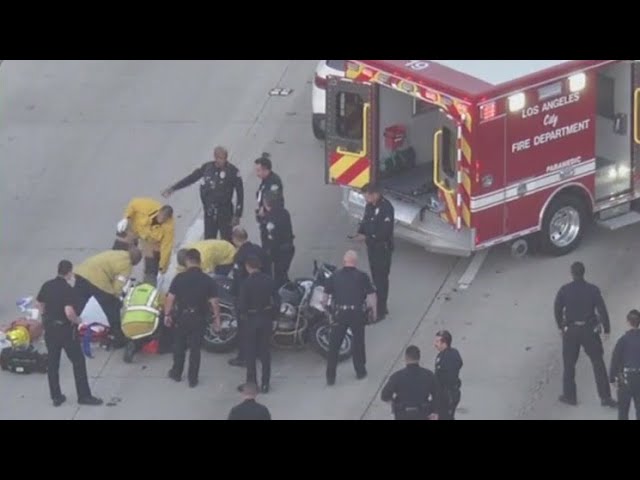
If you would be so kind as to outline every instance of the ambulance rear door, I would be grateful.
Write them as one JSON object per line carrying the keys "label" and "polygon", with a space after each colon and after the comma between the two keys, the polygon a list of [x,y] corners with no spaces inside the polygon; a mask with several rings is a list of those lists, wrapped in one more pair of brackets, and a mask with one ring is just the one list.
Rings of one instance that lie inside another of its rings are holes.
{"label": "ambulance rear door", "polygon": [[360,83],[334,77],[329,77],[326,93],[326,157],[325,180],[327,184],[346,186],[358,189],[375,180],[376,151],[375,146],[375,138],[377,113],[375,107],[377,90],[375,85],[370,83]]}

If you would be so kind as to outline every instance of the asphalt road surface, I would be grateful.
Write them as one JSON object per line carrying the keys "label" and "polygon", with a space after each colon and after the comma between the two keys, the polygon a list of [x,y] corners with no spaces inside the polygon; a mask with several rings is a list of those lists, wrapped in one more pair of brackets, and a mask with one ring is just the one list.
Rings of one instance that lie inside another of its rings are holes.
{"label": "asphalt road surface", "polygon": [[[227,145],[246,182],[245,224],[255,239],[257,232],[251,215],[257,182],[252,173],[253,160],[263,151],[270,152],[277,172],[283,177],[288,205],[293,217],[297,249],[292,276],[308,276],[313,258],[338,263],[344,250],[352,246],[345,236],[354,229],[341,210],[339,190],[324,185],[323,148],[310,134],[310,91],[316,61],[162,61],[4,62],[0,71],[0,154],[4,186],[0,191],[1,266],[0,324],[14,319],[16,298],[35,293],[42,282],[54,275],[57,262],[64,257],[76,262],[110,247],[114,228],[131,196],[159,196],[161,190],[210,158],[213,145]],[[613,412],[600,408],[587,359],[581,359],[578,382],[581,405],[572,409],[556,404],[559,387],[559,342],[550,311],[554,292],[566,278],[569,263],[575,258],[584,259],[590,276],[602,287],[610,306],[615,336],[622,331],[624,313],[635,306],[629,293],[638,286],[631,254],[638,248],[634,227],[620,232],[595,232],[578,253],[561,260],[533,258],[514,260],[500,247],[491,253],[470,288],[460,292],[456,286],[469,261],[428,254],[418,248],[399,242],[392,269],[390,319],[367,329],[368,379],[357,382],[350,361],[339,365],[337,386],[325,387],[323,360],[311,351],[275,351],[271,394],[261,397],[276,419],[390,419],[389,407],[378,400],[379,389],[409,342],[420,345],[427,365],[433,362],[432,334],[442,326],[451,329],[465,361],[460,419],[565,418],[613,418]],[[137,356],[134,364],[124,365],[120,352],[111,353],[94,349],[95,358],[88,360],[94,393],[109,405],[77,408],[70,365],[63,359],[63,390],[70,400],[59,409],[50,405],[45,376],[0,373],[0,419],[222,419],[239,399],[235,387],[244,380],[244,370],[227,366],[230,355],[203,354],[201,385],[193,390],[166,378],[171,356]],[[177,240],[198,238],[202,231],[196,186],[175,194],[170,201],[177,213]],[[275,87],[294,89],[288,97],[269,97],[269,91]]]}

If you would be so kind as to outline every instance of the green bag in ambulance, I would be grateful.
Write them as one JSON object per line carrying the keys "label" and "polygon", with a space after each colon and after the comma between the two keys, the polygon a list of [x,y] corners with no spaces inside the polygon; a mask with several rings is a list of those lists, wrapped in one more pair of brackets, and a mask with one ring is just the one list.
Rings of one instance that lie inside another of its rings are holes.
{"label": "green bag in ambulance", "polygon": [[124,300],[121,319],[121,328],[125,336],[132,340],[138,340],[152,335],[158,327],[160,318],[160,298],[159,291],[150,284],[142,283],[130,289]]}

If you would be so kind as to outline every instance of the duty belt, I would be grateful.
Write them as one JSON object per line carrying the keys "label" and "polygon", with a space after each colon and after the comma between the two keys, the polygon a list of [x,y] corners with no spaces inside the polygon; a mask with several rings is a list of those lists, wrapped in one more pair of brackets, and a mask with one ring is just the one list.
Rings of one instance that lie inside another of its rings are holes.
{"label": "duty belt", "polygon": [[337,310],[344,311],[354,311],[362,309],[362,307],[355,306],[353,305],[336,305],[333,307]]}

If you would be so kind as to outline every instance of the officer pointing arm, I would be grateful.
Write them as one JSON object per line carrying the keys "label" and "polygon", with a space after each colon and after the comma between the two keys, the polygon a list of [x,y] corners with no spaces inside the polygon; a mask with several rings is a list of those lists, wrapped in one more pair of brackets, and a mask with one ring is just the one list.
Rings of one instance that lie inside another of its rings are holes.
{"label": "officer pointing arm", "polygon": [[[228,161],[228,150],[223,147],[215,147],[214,152],[214,159],[204,164],[189,175],[164,191],[162,196],[169,197],[173,192],[187,187],[201,180],[200,194],[204,212],[205,230],[205,239],[213,239],[217,237],[219,231],[224,240],[231,241],[231,230],[233,226],[238,224],[243,213],[244,199],[244,191],[243,182],[237,167]],[[233,197],[235,191],[236,200],[235,209],[233,205]]]}

